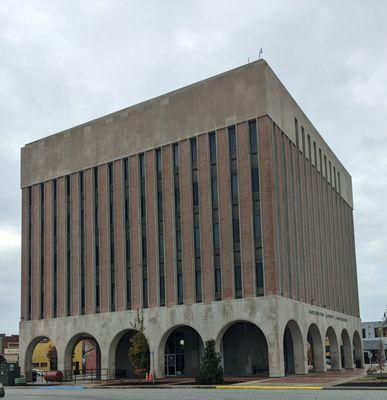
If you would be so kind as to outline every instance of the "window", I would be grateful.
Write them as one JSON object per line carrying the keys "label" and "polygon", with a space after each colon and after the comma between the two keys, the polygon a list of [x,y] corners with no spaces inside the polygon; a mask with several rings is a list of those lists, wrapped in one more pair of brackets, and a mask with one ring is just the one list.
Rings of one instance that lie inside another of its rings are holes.
{"label": "window", "polygon": [[57,261],[58,257],[57,250],[57,222],[58,218],[57,214],[57,208],[58,204],[57,197],[57,181],[55,178],[52,182],[53,202],[53,315],[55,319],[57,316],[57,296],[58,288],[57,281],[58,283],[57,270]]}
{"label": "window", "polygon": [[130,203],[129,180],[129,159],[125,158],[123,161],[124,177],[124,193],[125,203],[124,210],[125,232],[125,249],[126,281],[126,289],[125,293],[126,297],[126,309],[131,309],[131,267],[130,236]]}
{"label": "window", "polygon": [[71,315],[72,290],[71,289],[72,280],[71,273],[71,178],[69,174],[66,177],[66,315],[69,316]]}
{"label": "window", "polygon": [[219,229],[218,206],[218,191],[217,168],[217,162],[216,139],[215,132],[209,133],[210,155],[211,181],[212,211],[213,237],[214,270],[215,288],[215,300],[221,300],[222,296],[220,256],[220,236]]}
{"label": "window", "polygon": [[259,174],[258,167],[253,167],[251,171],[252,175],[252,191],[255,192],[259,192]]}
{"label": "window", "polygon": [[116,281],[115,270],[115,239],[114,226],[115,222],[114,213],[114,172],[113,163],[108,163],[108,176],[109,198],[109,209],[110,241],[110,310],[114,312],[116,308],[115,299],[115,285]]}
{"label": "window", "polygon": [[[260,207],[259,178],[257,132],[256,121],[250,121],[249,125],[250,139],[250,156],[251,164],[252,186],[253,216],[255,262],[256,266],[255,271],[255,278],[256,286],[255,291],[257,296],[261,296],[264,295],[263,265],[262,260],[262,245]],[[298,123],[296,118],[295,120],[295,124],[297,147],[299,147],[298,138]]]}
{"label": "window", "polygon": [[180,163],[179,148],[179,144],[174,144],[172,147],[173,156],[174,184],[174,195],[175,217],[175,227],[176,249],[176,260],[177,292],[177,296],[178,304],[183,304],[184,300],[184,283],[183,279],[182,256],[182,246],[181,231],[180,208],[180,182],[179,167]]}
{"label": "window", "polygon": [[94,267],[95,269],[95,280],[94,285],[95,285],[94,289],[95,293],[95,309],[98,314],[100,311],[100,268],[99,245],[99,196],[98,167],[94,167],[93,171],[94,179],[94,243],[95,263]]}
{"label": "window", "polygon": [[296,146],[299,151],[300,149],[299,136],[298,125],[298,121],[295,117],[295,130]]}
{"label": "window", "polygon": [[220,245],[219,234],[219,225],[218,223],[214,223],[213,226],[213,242],[214,248],[219,249]]}
{"label": "window", "polygon": [[231,158],[235,158],[237,156],[233,153],[236,153],[236,135],[235,128],[236,127],[232,126],[228,128],[229,138],[229,147]]}
{"label": "window", "polygon": [[191,154],[192,182],[193,209],[194,231],[194,243],[195,265],[195,296],[196,302],[202,302],[201,264],[200,239],[200,228],[199,205],[199,190],[198,185],[197,162],[197,142],[196,138],[190,138]]}
{"label": "window", "polygon": [[45,294],[45,261],[44,257],[45,253],[45,190],[44,183],[39,183],[40,195],[40,318],[42,319],[44,318]]}
{"label": "window", "polygon": [[32,188],[31,185],[28,189],[28,217],[27,215],[28,222],[28,263],[27,286],[27,319],[31,321],[32,301],[32,280],[31,282],[32,276],[32,218],[31,214],[32,210]]}
{"label": "window", "polygon": [[146,210],[146,200],[145,177],[145,155],[140,153],[139,158],[139,168],[140,188],[141,210],[141,232],[142,244],[141,248],[142,250],[141,254],[142,260],[142,302],[143,308],[148,308],[148,285],[147,262],[147,226],[146,217],[147,219]]}
{"label": "window", "polygon": [[[158,226],[158,231],[159,265],[159,306],[165,306],[165,279],[164,256],[164,252],[163,213],[163,190],[162,167],[162,156],[161,149],[156,149],[156,160],[157,182],[157,204]],[[179,244],[176,245],[179,247]]]}
{"label": "window", "polygon": [[238,186],[237,163],[237,139],[235,126],[228,127],[229,145],[230,165],[231,185],[232,209],[232,218],[233,240],[234,262],[234,290],[235,298],[239,298],[242,297],[242,284],[240,260],[240,255],[239,250],[240,246],[239,217],[239,199]]}

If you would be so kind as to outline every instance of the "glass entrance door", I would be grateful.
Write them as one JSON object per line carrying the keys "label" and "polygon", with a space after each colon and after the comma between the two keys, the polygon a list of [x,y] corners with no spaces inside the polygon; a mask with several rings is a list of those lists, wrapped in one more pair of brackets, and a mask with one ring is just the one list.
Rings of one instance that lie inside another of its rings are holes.
{"label": "glass entrance door", "polygon": [[176,376],[176,355],[174,354],[167,354],[169,355],[165,355],[165,375],[168,376]]}

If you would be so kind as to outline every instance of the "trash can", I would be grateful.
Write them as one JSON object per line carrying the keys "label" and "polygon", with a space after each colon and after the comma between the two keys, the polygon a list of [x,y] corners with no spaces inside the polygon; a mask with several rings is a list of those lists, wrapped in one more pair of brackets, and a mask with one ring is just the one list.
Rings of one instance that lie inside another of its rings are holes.
{"label": "trash can", "polygon": [[0,365],[0,383],[1,383],[5,386],[10,386],[15,384],[15,378],[19,378],[20,376],[20,369],[17,363],[4,363]]}

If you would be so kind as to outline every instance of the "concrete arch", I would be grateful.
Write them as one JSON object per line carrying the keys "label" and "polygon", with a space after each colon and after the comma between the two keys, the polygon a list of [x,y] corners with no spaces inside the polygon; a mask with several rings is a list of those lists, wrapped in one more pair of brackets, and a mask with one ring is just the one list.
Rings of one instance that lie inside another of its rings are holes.
{"label": "concrete arch", "polygon": [[[52,339],[47,336],[39,336],[31,340],[26,349],[24,357],[24,366],[21,366],[22,368],[24,367],[24,372],[27,373],[33,370],[32,359],[33,361],[33,354],[35,349],[38,344],[45,340],[52,341],[53,341],[54,345],[56,344]],[[57,356],[58,358],[58,354],[57,352]]]}
{"label": "concrete arch", "polygon": [[325,337],[328,338],[329,342],[330,361],[331,369],[336,371],[341,369],[341,361],[340,352],[339,341],[338,341],[336,333],[332,326],[328,326]]}
{"label": "concrete arch", "polygon": [[134,375],[128,354],[130,345],[130,339],[132,335],[136,332],[133,328],[129,328],[123,330],[116,334],[110,344],[108,352],[109,374],[111,378],[127,378],[134,377]]}
{"label": "concrete arch", "polygon": [[220,353],[222,357],[225,375],[253,375],[261,373],[268,373],[269,369],[269,363],[268,344],[265,333],[258,325],[250,321],[238,320],[230,323],[223,327],[219,333],[216,340],[220,348]]}
{"label": "concrete arch", "polygon": [[364,366],[364,362],[362,346],[362,341],[361,339],[358,331],[354,331],[353,338],[353,348],[354,358],[355,364],[357,368],[363,368]]}
{"label": "concrete arch", "polygon": [[97,371],[101,369],[101,348],[99,343],[95,337],[91,334],[83,332],[76,334],[67,342],[65,349],[64,356],[64,360],[65,380],[72,378],[73,365],[72,364],[73,353],[76,345],[82,340],[87,340],[91,341],[95,343],[96,353],[96,367]]}
{"label": "concrete arch", "polygon": [[304,343],[302,333],[300,328],[298,324],[295,320],[289,320],[286,325],[284,330],[283,337],[284,365],[285,374],[305,374],[305,365],[306,355]]}
{"label": "concrete arch", "polygon": [[307,342],[310,344],[312,352],[310,361],[314,371],[317,372],[324,372],[326,368],[325,367],[325,346],[323,343],[320,331],[318,327],[314,322],[309,327],[307,334]]}
{"label": "concrete arch", "polygon": [[341,352],[342,366],[346,369],[352,369],[353,367],[353,356],[351,340],[347,330],[343,329],[341,333]]}
{"label": "concrete arch", "polygon": [[[204,341],[200,333],[193,326],[186,324],[179,324],[169,328],[163,335],[158,345],[159,365],[163,366],[164,375],[175,375],[196,376],[199,366],[202,353],[204,349]],[[172,342],[177,340],[177,335],[183,343],[177,345],[178,349],[174,346]]]}

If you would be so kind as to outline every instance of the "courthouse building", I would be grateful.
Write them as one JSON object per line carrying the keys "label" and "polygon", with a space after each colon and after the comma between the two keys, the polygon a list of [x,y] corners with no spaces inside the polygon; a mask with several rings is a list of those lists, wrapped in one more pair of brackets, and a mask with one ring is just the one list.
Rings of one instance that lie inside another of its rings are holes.
{"label": "courthouse building", "polygon": [[83,338],[93,342],[97,349],[97,366],[112,376],[132,376],[132,368],[127,354],[137,310],[142,308],[154,375],[195,375],[205,341],[214,338],[227,375],[251,375],[263,373],[279,376],[331,369],[353,368],[356,360],[363,361],[354,239],[352,186],[350,175],[264,60],[260,60],[26,145],[21,152],[22,220],[22,286],[20,336],[20,359],[22,370],[31,370],[33,349],[43,338],[52,340],[58,352],[58,370],[71,370],[74,348]]}

